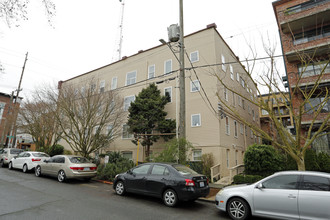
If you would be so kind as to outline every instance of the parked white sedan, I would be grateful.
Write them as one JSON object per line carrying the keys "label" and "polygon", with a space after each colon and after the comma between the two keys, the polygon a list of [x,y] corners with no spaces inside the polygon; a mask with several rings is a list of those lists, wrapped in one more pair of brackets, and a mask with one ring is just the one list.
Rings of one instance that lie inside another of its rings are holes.
{"label": "parked white sedan", "polygon": [[216,195],[216,207],[221,210],[227,212],[232,219],[237,220],[241,220],[248,219],[251,215],[269,218],[282,219],[295,219],[330,220],[330,173],[299,171],[287,171],[276,173],[256,183],[249,185],[244,185],[230,186],[223,189]]}
{"label": "parked white sedan", "polygon": [[9,165],[8,164],[9,169],[13,169],[13,168],[17,169],[21,169],[24,173],[28,172],[30,170],[34,169],[37,165],[45,160],[50,158],[51,157],[47,154],[42,152],[30,151],[24,151],[26,152],[22,152],[10,160]]}

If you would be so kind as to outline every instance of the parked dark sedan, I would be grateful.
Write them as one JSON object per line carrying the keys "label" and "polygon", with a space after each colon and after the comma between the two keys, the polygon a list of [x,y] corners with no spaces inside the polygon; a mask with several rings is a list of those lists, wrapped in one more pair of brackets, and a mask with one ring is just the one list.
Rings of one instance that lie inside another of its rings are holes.
{"label": "parked dark sedan", "polygon": [[156,163],[146,163],[131,169],[125,173],[116,175],[113,185],[115,192],[119,195],[123,195],[127,192],[129,192],[158,197],[163,199],[166,206],[175,206],[179,200],[182,201],[193,201],[200,197],[205,197],[209,194],[210,188],[209,190],[208,180],[206,176],[199,174],[193,170],[183,165],[178,164]]}

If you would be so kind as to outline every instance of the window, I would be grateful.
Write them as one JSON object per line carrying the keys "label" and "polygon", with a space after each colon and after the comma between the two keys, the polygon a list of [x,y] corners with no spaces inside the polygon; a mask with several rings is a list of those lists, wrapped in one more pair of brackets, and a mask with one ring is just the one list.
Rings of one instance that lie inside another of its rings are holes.
{"label": "window", "polygon": [[228,94],[227,89],[228,88],[224,87],[224,97],[227,102],[228,100]]}
{"label": "window", "polygon": [[121,153],[123,154],[122,155],[123,157],[128,159],[131,160],[133,159],[132,152],[130,151],[125,151]]}
{"label": "window", "polygon": [[94,93],[96,89],[96,84],[91,84],[90,87],[91,93]]}
{"label": "window", "polygon": [[321,109],[321,113],[326,113],[330,112],[330,100],[329,98],[325,104],[326,95],[323,96],[316,92],[315,94],[319,95],[317,96],[319,97],[312,97],[308,100],[310,101],[306,103],[304,107],[306,112],[308,113],[312,113],[314,111],[318,111],[319,108],[323,108]]}
{"label": "window", "polygon": [[248,113],[251,114],[251,109],[249,103],[248,106]]}
{"label": "window", "polygon": [[235,101],[236,97],[235,99],[235,94],[236,93],[232,92],[233,98],[233,106],[236,106],[236,99]]}
{"label": "window", "polygon": [[129,97],[125,97],[124,102],[124,111],[128,111],[128,110],[132,101],[133,103],[135,100],[135,96],[127,96]]}
{"label": "window", "polygon": [[227,115],[225,118],[225,133],[228,135],[230,135],[230,129],[229,118]]}
{"label": "window", "polygon": [[234,121],[234,137],[236,137],[237,139],[238,135],[238,128],[237,121]]}
{"label": "window", "polygon": [[192,127],[196,127],[201,126],[201,118],[200,114],[195,114],[191,116],[191,125]]}
{"label": "window", "polygon": [[113,77],[112,80],[111,86],[111,90],[113,90],[117,88],[117,77]]}
{"label": "window", "polygon": [[133,138],[133,134],[129,132],[129,126],[127,125],[123,125],[123,129],[122,138],[124,139],[128,139]]}
{"label": "window", "polygon": [[254,134],[252,128],[250,131],[250,136],[253,140],[254,137]]}
{"label": "window", "polygon": [[106,135],[111,135],[112,137],[113,133],[113,126],[112,125],[108,125],[106,128]]}
{"label": "window", "polygon": [[240,76],[239,73],[236,73],[236,79],[239,83],[240,80]]}
{"label": "window", "polygon": [[164,74],[170,74],[172,71],[172,60],[168,60],[164,62]]}
{"label": "window", "polygon": [[95,126],[93,132],[94,135],[100,132],[99,131],[100,126],[98,125],[99,126]]}
{"label": "window", "polygon": [[0,119],[1,121],[2,117],[5,107],[6,103],[0,102]]}
{"label": "window", "polygon": [[148,68],[148,79],[154,78],[155,76],[155,65],[150,65]]}
{"label": "window", "polygon": [[230,67],[230,76],[233,81],[234,79],[234,74],[232,65],[228,66]]}
{"label": "window", "polygon": [[244,126],[241,122],[240,124],[240,132],[243,136],[244,132]]}
{"label": "window", "polygon": [[245,82],[241,77],[241,84],[244,89],[245,87]]}
{"label": "window", "polygon": [[202,150],[194,150],[193,153],[193,160],[196,161],[201,161],[202,157]]}
{"label": "window", "polygon": [[103,79],[101,82],[100,80],[100,85],[99,92],[102,93],[105,91],[105,82]]}
{"label": "window", "polygon": [[128,72],[126,75],[126,85],[130,85],[136,83],[137,72],[135,71],[131,71],[133,72]]}
{"label": "window", "polygon": [[253,108],[252,111],[253,121],[255,121],[255,113]]}
{"label": "window", "polygon": [[133,174],[140,175],[138,174],[143,175],[147,174],[151,165],[147,164],[149,165],[142,165],[138,167],[132,169]]}
{"label": "window", "polygon": [[229,159],[230,151],[228,148],[226,151],[226,159],[227,169],[229,166]]}
{"label": "window", "polygon": [[304,175],[303,178],[301,189],[304,190],[321,191],[330,191],[330,179],[323,177],[318,176]]}
{"label": "window", "polygon": [[200,91],[200,82],[197,80],[193,80],[195,81],[191,81],[191,92],[195,92]]}
{"label": "window", "polygon": [[261,111],[262,115],[268,115],[269,114],[267,110],[263,109],[262,108],[262,113]]}
{"label": "window", "polygon": [[154,165],[151,172],[152,175],[168,175],[170,174],[168,169],[164,166],[160,165]]}
{"label": "window", "polygon": [[238,151],[236,149],[235,154],[235,165],[238,165]]}
{"label": "window", "polygon": [[172,87],[168,87],[164,89],[164,95],[168,97],[169,102],[172,102]]}
{"label": "window", "polygon": [[190,60],[192,63],[195,62],[199,61],[199,52],[197,51],[190,53]]}
{"label": "window", "polygon": [[245,109],[245,101],[246,100],[242,99],[242,108]]}
{"label": "window", "polygon": [[247,131],[247,126],[245,124],[245,133],[246,137],[248,132]]}
{"label": "window", "polygon": [[222,65],[221,63],[222,67],[222,69],[225,73],[226,72],[226,68],[225,63],[226,62],[225,59],[224,55],[221,55],[221,59]]}
{"label": "window", "polygon": [[242,106],[242,99],[240,95],[236,96],[238,97],[238,105],[241,106]]}
{"label": "window", "polygon": [[280,175],[282,176],[277,176],[265,181],[265,182],[262,183],[264,188],[275,189],[297,189],[297,181],[299,176],[297,175]]}
{"label": "window", "polygon": [[81,87],[81,95],[84,96],[85,94],[85,87]]}

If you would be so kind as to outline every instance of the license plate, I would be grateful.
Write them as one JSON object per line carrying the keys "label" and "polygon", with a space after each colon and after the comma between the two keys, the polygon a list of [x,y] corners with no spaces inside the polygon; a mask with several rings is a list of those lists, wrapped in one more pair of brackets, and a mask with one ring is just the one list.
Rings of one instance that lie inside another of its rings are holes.
{"label": "license plate", "polygon": [[204,182],[200,182],[200,187],[204,187],[205,186]]}
{"label": "license plate", "polygon": [[88,167],[84,168],[84,171],[89,171],[90,169],[91,168]]}

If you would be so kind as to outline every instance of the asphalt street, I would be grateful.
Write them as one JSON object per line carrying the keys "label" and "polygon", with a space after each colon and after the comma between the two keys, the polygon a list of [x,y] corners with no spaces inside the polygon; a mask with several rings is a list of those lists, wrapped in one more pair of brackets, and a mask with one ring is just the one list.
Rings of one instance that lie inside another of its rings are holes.
{"label": "asphalt street", "polygon": [[217,210],[214,204],[202,201],[197,201],[193,203],[182,203],[174,208],[166,207],[163,203],[161,199],[130,194],[123,196],[117,196],[114,192],[111,185],[101,183],[93,181],[87,182],[76,180],[72,180],[66,183],[59,183],[56,178],[46,177],[35,177],[33,172],[25,174],[18,170],[9,170],[6,168],[0,168],[0,220],[7,220],[25,219],[23,220],[54,219],[86,220],[93,219],[119,219],[123,220],[128,219],[163,219],[161,220],[170,219],[205,219],[210,220],[215,219],[219,220],[224,219],[230,219],[227,215]]}

